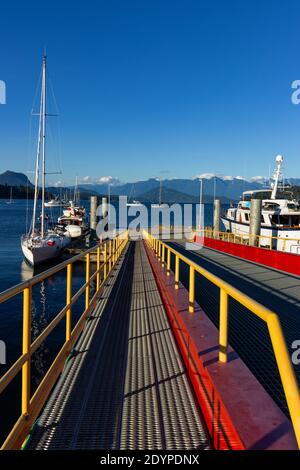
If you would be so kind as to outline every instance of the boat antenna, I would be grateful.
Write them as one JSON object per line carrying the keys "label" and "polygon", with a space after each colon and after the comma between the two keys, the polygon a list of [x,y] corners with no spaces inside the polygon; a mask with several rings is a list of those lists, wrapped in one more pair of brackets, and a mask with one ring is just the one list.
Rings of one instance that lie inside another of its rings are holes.
{"label": "boat antenna", "polygon": [[274,182],[272,186],[272,190],[271,199],[274,200],[276,199],[279,181],[279,180],[282,175],[282,171],[283,161],[284,159],[282,155],[277,155],[276,160],[276,165],[277,165],[273,178],[274,178]]}

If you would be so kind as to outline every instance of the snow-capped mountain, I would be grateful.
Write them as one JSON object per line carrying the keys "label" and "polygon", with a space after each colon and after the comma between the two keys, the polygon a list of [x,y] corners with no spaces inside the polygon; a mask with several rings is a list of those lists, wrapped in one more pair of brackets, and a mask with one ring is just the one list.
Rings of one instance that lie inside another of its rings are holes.
{"label": "snow-capped mountain", "polygon": [[[260,188],[262,186],[261,182],[253,181],[248,181],[240,177],[231,177],[227,176],[223,177],[208,173],[192,179],[166,179],[162,181],[163,188],[165,188],[196,197],[199,195],[199,177],[201,176],[203,183],[203,193],[208,196],[213,196],[215,189],[217,197],[238,200],[243,191]],[[137,197],[151,191],[159,186],[159,180],[153,178],[146,180],[138,181],[134,183],[115,184],[111,184],[110,189],[112,195],[124,195]],[[107,184],[81,184],[80,187],[98,192],[101,194],[106,194],[108,190]]]}

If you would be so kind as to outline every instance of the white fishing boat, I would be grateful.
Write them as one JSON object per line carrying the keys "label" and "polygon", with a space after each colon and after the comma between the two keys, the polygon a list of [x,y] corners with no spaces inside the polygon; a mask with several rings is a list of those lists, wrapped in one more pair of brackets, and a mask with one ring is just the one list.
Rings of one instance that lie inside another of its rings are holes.
{"label": "white fishing boat", "polygon": [[72,238],[78,238],[85,235],[89,229],[87,222],[86,211],[84,207],[80,205],[80,196],[78,188],[78,179],[76,176],[76,182],[74,190],[74,197],[65,207],[62,215],[58,219],[58,228]]}
{"label": "white fishing boat", "polygon": [[[221,219],[225,227],[226,231],[242,236],[247,239],[250,229],[250,221],[251,199],[262,199],[262,205],[260,235],[260,246],[265,247],[270,247],[279,251],[284,251],[297,254],[300,254],[300,207],[299,203],[293,196],[292,192],[280,182],[282,179],[283,157],[279,154],[276,158],[276,167],[271,188],[244,192],[237,206],[229,208]],[[271,237],[275,237],[272,241]]]}
{"label": "white fishing boat", "polygon": [[141,207],[143,204],[139,201],[135,200],[131,200],[133,201],[127,203],[127,205],[126,203],[127,207]]}
{"label": "white fishing boat", "polygon": [[[45,187],[46,169],[45,165],[46,147],[46,58],[44,55],[42,69],[42,80],[40,104],[39,117],[39,123],[36,161],[35,182],[34,204],[32,221],[29,233],[21,237],[21,246],[25,259],[33,266],[46,262],[58,256],[70,242],[70,237],[59,234],[47,229],[47,216],[45,213]],[[40,171],[42,179],[42,195],[40,221],[40,226],[38,226],[37,217]]]}
{"label": "white fishing boat", "polygon": [[57,197],[55,198],[45,202],[44,205],[45,207],[50,208],[61,207],[63,204],[61,200]]}
{"label": "white fishing boat", "polygon": [[74,201],[70,201],[68,206],[63,210],[63,214],[58,218],[58,227],[64,230],[65,233],[72,238],[77,238],[86,234],[88,230],[88,225],[86,219],[86,212],[84,207],[79,206],[74,203]]}

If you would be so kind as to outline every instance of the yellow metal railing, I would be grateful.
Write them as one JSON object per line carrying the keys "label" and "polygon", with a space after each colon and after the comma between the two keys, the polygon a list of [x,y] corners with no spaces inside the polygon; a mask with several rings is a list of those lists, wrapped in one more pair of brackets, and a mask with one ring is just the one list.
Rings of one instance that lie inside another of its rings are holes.
{"label": "yellow metal railing", "polygon": [[220,288],[219,330],[219,361],[223,363],[227,363],[228,339],[228,310],[229,298],[232,298],[248,309],[251,313],[266,323],[269,333],[286,400],[298,445],[300,448],[300,397],[298,384],[286,344],[278,315],[257,302],[229,284],[198,265],[171,247],[147,232],[144,232],[144,238],[152,249],[164,268],[165,264],[165,257],[167,253],[167,274],[170,275],[170,266],[171,254],[175,255],[175,268],[174,279],[175,289],[179,289],[180,275],[180,261],[189,267],[189,312],[193,314],[195,307],[195,274],[196,272],[203,276],[215,285]]}
{"label": "yellow metal railing", "polygon": [[[23,293],[23,339],[22,354],[0,379],[0,393],[2,393],[20,371],[22,375],[21,415],[3,444],[1,449],[16,449],[20,448],[47,399],[64,366],[65,362],[84,327],[86,320],[91,313],[96,303],[97,298],[102,289],[103,285],[123,251],[128,241],[128,231],[121,233],[114,239],[92,248],[20,284],[5,291],[0,294],[0,303]],[[32,288],[46,279],[66,269],[66,304],[36,339],[32,343],[31,336],[32,321],[31,317],[32,305]],[[66,322],[65,341],[40,384],[31,398],[30,386],[31,378],[30,365],[32,356],[55,328],[64,318]],[[75,294],[72,293],[72,269],[75,262],[85,260],[85,282]],[[85,309],[72,329],[72,307],[83,294],[85,294]],[[96,252],[96,271],[91,275],[91,253]],[[97,281],[94,295],[90,299],[90,289],[92,281]]]}
{"label": "yellow metal railing", "polygon": [[205,229],[196,230],[195,234],[204,237],[217,239],[238,244],[247,245],[252,244],[250,245],[269,250],[276,249],[285,252],[289,253],[300,254],[300,239],[287,237],[288,238],[272,236],[264,235],[240,234],[236,234],[229,232],[215,232],[213,228],[205,228]]}

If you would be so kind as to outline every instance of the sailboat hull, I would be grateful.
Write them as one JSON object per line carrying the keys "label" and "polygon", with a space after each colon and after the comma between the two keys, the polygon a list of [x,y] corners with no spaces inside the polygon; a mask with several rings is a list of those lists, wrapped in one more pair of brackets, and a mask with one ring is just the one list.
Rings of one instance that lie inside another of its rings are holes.
{"label": "sailboat hull", "polygon": [[36,266],[40,264],[44,263],[59,256],[66,247],[70,242],[70,239],[67,237],[53,236],[42,239],[39,237],[34,238],[28,237],[23,237],[21,241],[21,246],[23,254],[25,258],[32,266]]}

